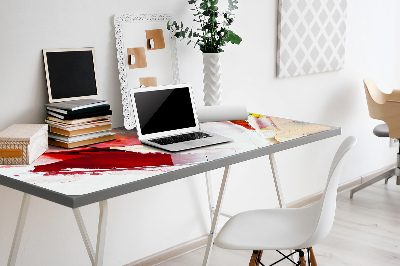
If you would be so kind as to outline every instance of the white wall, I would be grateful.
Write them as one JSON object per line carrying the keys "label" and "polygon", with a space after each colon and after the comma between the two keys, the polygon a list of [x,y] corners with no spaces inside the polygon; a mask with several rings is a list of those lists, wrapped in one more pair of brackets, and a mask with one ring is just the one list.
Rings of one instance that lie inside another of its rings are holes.
{"label": "white wall", "polygon": [[[347,181],[395,162],[396,149],[389,148],[389,140],[373,137],[372,128],[380,122],[369,119],[362,83],[363,77],[373,77],[383,90],[387,91],[400,86],[399,74],[400,18],[400,1],[348,0],[348,10],[345,70],[285,79],[275,79],[276,21],[277,1],[240,1],[234,30],[244,38],[241,46],[228,46],[222,58],[223,70],[223,102],[227,104],[246,104],[250,111],[265,114],[342,127],[342,136],[279,153],[276,155],[286,201],[290,202],[323,189],[331,159],[338,144],[348,135],[356,136],[359,142],[351,154],[341,182]],[[63,1],[59,0],[13,1],[0,0],[0,131],[13,123],[42,123],[45,115],[43,106],[47,97],[41,50],[45,48],[79,47],[94,46],[96,50],[99,84],[102,96],[111,103],[113,111],[113,127],[123,126],[122,119],[113,22],[113,15],[117,13],[175,13],[176,17],[190,23],[191,17],[186,0],[109,1],[79,0]],[[205,182],[203,176],[197,176],[109,200],[109,218],[105,256],[105,265],[118,265],[125,264],[205,234],[208,224]],[[33,197],[17,265],[90,265],[71,210]],[[227,212],[235,213],[247,209],[278,206],[267,158],[266,157],[233,166],[224,206]],[[23,194],[0,185],[0,265],[6,265],[21,200]],[[202,72],[201,54],[181,41],[178,46],[181,81],[193,83],[196,92],[196,100],[201,102]],[[95,243],[98,208],[96,204],[82,208],[83,217],[87,222],[89,233]],[[221,171],[214,171],[214,188],[218,188]]]}

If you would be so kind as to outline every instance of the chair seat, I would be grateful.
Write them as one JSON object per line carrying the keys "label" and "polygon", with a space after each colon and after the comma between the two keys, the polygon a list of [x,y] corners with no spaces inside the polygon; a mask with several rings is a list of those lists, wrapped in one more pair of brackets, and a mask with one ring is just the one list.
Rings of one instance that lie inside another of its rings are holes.
{"label": "chair seat", "polygon": [[224,226],[216,238],[214,244],[219,247],[228,249],[247,250],[257,250],[296,249],[305,248],[304,244],[309,240],[315,230],[318,221],[320,209],[319,203],[310,207],[294,209],[271,209],[247,211],[239,214],[231,218]]}
{"label": "chair seat", "polygon": [[[335,214],[337,190],[344,163],[344,159],[349,150],[356,144],[356,137],[348,137],[342,142],[333,159],[329,173],[326,187],[322,196],[317,203],[308,207],[293,209],[268,209],[247,211],[239,214],[231,218],[222,228],[220,232],[216,237],[214,243],[217,247],[236,250],[296,250],[301,257],[303,252],[297,250],[311,247],[327,236],[333,224]],[[258,265],[260,260],[261,252],[254,252],[249,265]],[[311,255],[310,259],[313,265],[317,265],[314,254],[311,248]],[[300,262],[303,266],[304,261]]]}
{"label": "chair seat", "polygon": [[389,137],[389,128],[387,124],[385,123],[383,124],[378,125],[374,128],[373,132],[376,136],[381,137]]}

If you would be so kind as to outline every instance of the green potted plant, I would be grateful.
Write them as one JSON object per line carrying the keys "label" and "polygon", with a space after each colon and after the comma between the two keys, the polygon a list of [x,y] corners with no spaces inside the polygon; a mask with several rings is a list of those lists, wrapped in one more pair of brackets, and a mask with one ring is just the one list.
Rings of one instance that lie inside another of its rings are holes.
{"label": "green potted plant", "polygon": [[228,7],[226,11],[219,11],[218,0],[189,0],[188,3],[193,6],[192,11],[194,11],[194,21],[200,24],[200,27],[195,29],[184,26],[182,22],[179,23],[175,21],[167,23],[167,29],[173,32],[174,36],[178,38],[188,39],[187,44],[194,43],[195,48],[197,45],[203,54],[204,74],[204,99],[205,105],[217,105],[221,103],[220,96],[220,53],[224,51],[222,48],[228,43],[237,44],[241,44],[242,38],[229,29],[234,20],[234,10],[238,9],[237,4],[239,0],[228,0]]}

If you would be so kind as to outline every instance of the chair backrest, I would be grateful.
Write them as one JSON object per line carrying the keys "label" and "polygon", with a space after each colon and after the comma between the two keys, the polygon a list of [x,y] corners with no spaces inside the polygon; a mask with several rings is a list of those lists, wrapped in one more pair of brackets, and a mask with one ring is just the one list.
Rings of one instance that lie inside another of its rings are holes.
{"label": "chair backrest", "polygon": [[363,80],[366,93],[366,94],[370,96],[373,101],[378,104],[384,104],[387,102],[400,102],[400,91],[399,89],[395,89],[389,94],[387,94],[381,91],[376,84],[371,78],[366,78]]}
{"label": "chair backrest", "polygon": [[376,119],[382,120],[384,118],[385,114],[384,110],[382,110],[387,100],[388,96],[388,95],[379,90],[379,89],[375,83],[372,79],[367,78],[363,80],[364,84],[365,93],[368,107],[370,117]]}
{"label": "chair backrest", "polygon": [[392,138],[400,138],[400,90],[394,89],[391,94],[387,94],[380,91],[376,84],[372,79],[366,78],[364,82],[365,91],[368,107],[370,117],[376,119],[384,121],[388,125],[389,129],[389,136]]}
{"label": "chair backrest", "polygon": [[306,242],[304,247],[310,247],[317,243],[321,240],[327,236],[330,231],[333,224],[335,214],[336,204],[336,199],[338,186],[342,171],[346,156],[349,150],[354,146],[357,141],[355,137],[351,136],[344,140],[338,149],[332,162],[331,167],[329,173],[327,184],[323,195],[321,199],[312,207],[320,208],[320,216],[318,221],[314,232],[310,238]]}

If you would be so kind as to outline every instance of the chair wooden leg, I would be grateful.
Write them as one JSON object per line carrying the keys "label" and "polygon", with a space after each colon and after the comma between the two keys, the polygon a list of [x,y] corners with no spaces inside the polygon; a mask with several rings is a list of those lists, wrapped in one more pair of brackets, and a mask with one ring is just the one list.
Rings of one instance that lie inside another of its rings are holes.
{"label": "chair wooden leg", "polygon": [[305,257],[304,256],[299,258],[300,266],[307,266],[307,263]]}
{"label": "chair wooden leg", "polygon": [[307,264],[304,253],[302,250],[299,250],[299,260],[300,266],[307,266]]}
{"label": "chair wooden leg", "polygon": [[260,265],[259,260],[261,259],[263,251],[261,250],[253,250],[253,251],[249,265],[250,266],[258,266]]}
{"label": "chair wooden leg", "polygon": [[318,265],[316,259],[315,255],[313,251],[313,248],[311,247],[308,248],[310,252],[310,261],[312,266],[316,266]]}

